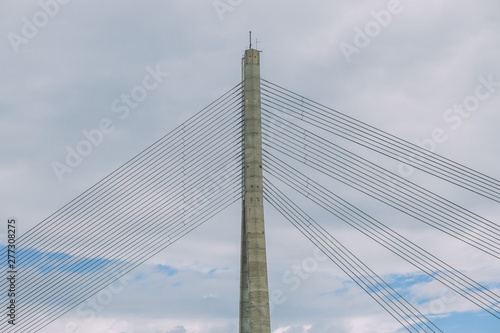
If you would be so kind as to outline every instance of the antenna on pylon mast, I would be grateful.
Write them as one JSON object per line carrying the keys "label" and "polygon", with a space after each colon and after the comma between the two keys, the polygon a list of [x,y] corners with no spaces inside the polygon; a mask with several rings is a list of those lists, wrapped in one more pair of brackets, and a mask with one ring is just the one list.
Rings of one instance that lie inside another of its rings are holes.
{"label": "antenna on pylon mast", "polygon": [[250,30],[249,33],[249,41],[250,41],[249,45],[249,49],[253,48],[252,47],[252,41],[251,36],[252,32]]}

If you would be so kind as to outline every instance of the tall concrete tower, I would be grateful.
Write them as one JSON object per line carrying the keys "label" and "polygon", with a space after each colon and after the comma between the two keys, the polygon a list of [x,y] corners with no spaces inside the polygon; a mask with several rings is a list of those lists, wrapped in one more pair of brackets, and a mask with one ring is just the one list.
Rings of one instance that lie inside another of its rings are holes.
{"label": "tall concrete tower", "polygon": [[268,285],[265,234],[263,203],[262,154],[261,111],[260,68],[260,52],[251,48],[245,51],[243,62],[244,101],[243,114],[244,123],[243,128],[243,148],[244,152],[243,171],[242,229],[241,258],[240,301],[240,333],[270,333],[270,318]]}

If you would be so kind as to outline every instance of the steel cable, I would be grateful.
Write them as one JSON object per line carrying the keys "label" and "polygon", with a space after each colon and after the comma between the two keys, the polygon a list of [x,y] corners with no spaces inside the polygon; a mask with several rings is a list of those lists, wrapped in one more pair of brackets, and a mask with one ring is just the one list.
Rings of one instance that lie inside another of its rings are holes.
{"label": "steel cable", "polygon": [[292,97],[292,92],[263,80],[262,104],[269,107],[346,139],[429,173],[488,198],[500,202],[500,181],[494,179],[483,174],[412,144],[331,109],[324,107],[298,95]]}
{"label": "steel cable", "polygon": [[356,256],[345,247],[294,203],[281,191],[268,180],[266,178],[265,194],[267,199],[271,204],[277,210],[328,257],[333,262],[392,316],[406,329],[411,332],[442,332],[427,318],[412,305],[405,300],[398,292],[393,289],[378,275],[367,266]]}
{"label": "steel cable", "polygon": [[[357,171],[358,164],[351,164],[346,160],[333,159],[324,149],[306,145],[306,148],[313,148],[315,151],[299,146],[296,135],[291,138],[283,138],[284,134],[273,131],[274,136],[264,134],[271,147],[317,170],[350,186],[411,216],[475,247],[500,258],[499,233],[486,225],[480,224],[480,220],[464,219],[449,209],[433,208],[430,198],[423,195],[417,198],[413,192],[409,195],[397,187],[390,187],[383,181],[374,177],[374,171],[367,169],[361,172]],[[472,236],[472,231],[479,227],[487,229],[476,231]]]}
{"label": "steel cable", "polygon": [[314,202],[381,245],[440,282],[496,317],[500,319],[500,297],[486,288],[437,258],[409,240],[370,216],[344,201],[310,178],[305,176],[288,164],[271,155],[265,149],[266,165],[266,172],[278,179]]}

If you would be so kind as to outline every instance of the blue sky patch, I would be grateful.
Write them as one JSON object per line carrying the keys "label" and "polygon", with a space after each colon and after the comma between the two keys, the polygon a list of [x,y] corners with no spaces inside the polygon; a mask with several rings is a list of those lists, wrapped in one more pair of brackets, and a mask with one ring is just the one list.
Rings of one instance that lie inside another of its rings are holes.
{"label": "blue sky patch", "polygon": [[97,272],[109,268],[110,265],[119,264],[120,260],[111,260],[104,258],[79,258],[66,253],[54,252],[45,252],[34,249],[22,249],[17,251],[17,268],[33,268],[44,274],[57,273],[55,272],[76,273],[84,274],[91,272]]}
{"label": "blue sky patch", "polygon": [[167,265],[162,265],[160,264],[155,266],[155,271],[158,272],[159,272],[167,276],[173,276],[180,272],[179,271],[179,270]]}

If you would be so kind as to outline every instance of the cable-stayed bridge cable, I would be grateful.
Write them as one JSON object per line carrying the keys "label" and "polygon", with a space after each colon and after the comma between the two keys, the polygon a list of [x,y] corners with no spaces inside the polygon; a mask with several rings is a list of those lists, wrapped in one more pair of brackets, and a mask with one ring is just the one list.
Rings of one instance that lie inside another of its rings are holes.
{"label": "cable-stayed bridge cable", "polygon": [[[134,223],[134,221],[142,221],[158,217],[161,213],[161,220],[170,220],[178,217],[182,217],[184,211],[177,209],[172,209],[176,206],[182,206],[182,202],[178,203],[171,203],[167,201],[156,200],[155,205],[167,206],[174,206],[168,210],[160,209],[152,209],[150,213],[146,214],[144,210],[136,214],[132,214],[124,224],[129,226],[135,224],[134,228],[130,230],[116,230],[106,238],[101,237],[101,241],[95,241],[88,245],[93,251],[84,253],[94,258],[113,258],[113,260],[121,260],[123,253],[122,247],[126,244],[127,246],[126,250],[137,249],[138,246],[149,243],[149,238],[152,237],[151,232],[140,232],[143,227],[143,223]],[[62,271],[69,269],[72,271],[84,271],[90,268],[95,269],[100,269],[99,265],[93,265],[92,261],[80,263],[77,257],[72,260],[61,260],[60,264],[51,266],[52,269]],[[29,299],[34,298],[40,293],[47,289],[47,284],[39,281],[31,281],[31,287],[36,290],[32,294],[25,290],[24,293],[29,295]],[[199,177],[190,184],[191,189],[187,188],[180,190],[186,193],[190,193],[189,190],[195,190],[200,187]],[[206,170],[207,174],[220,174],[220,169],[225,171],[221,164]],[[192,201],[198,199],[199,195],[191,194],[186,198]],[[61,279],[55,279],[51,281],[50,285],[58,285],[62,282]],[[230,155],[230,159],[222,162],[228,163],[236,159]],[[147,223],[148,229],[152,228],[155,224]],[[54,290],[47,290],[44,294],[54,293]],[[231,166],[237,169],[237,164]],[[109,249],[115,251],[110,253]],[[22,295],[19,300],[23,299]],[[208,176],[204,175],[205,179]]]}
{"label": "cable-stayed bridge cable", "polygon": [[324,130],[342,137],[370,149],[422,170],[476,193],[496,201],[500,203],[500,181],[457,163],[382,131],[339,112],[328,108],[267,81],[262,79],[263,91],[262,95],[263,105],[315,126]]}
{"label": "cable-stayed bridge cable", "polygon": [[[28,319],[23,320],[21,325],[15,325],[19,328],[22,327],[24,332],[35,332],[42,328],[72,309],[74,307],[114,282],[118,278],[113,274],[105,274],[97,277],[92,282],[92,289],[77,289],[78,294],[72,297],[79,297],[76,299],[69,299],[65,304],[55,304],[45,312],[41,313],[44,321],[32,322]],[[213,205],[206,205],[207,210],[207,214],[196,218],[193,223],[177,231],[168,241],[162,240],[161,247],[153,248],[151,253],[147,256],[143,256],[140,261],[132,262],[128,265],[124,265],[118,268],[120,278],[124,275],[140,265],[144,262],[164,249],[174,243],[209,219],[216,215],[241,198],[237,190],[232,193],[228,191],[224,194],[228,198],[224,201],[219,198],[213,202]],[[38,318],[40,314],[36,314],[32,317]],[[110,273],[116,273],[115,269]],[[14,331],[8,330],[4,332],[12,332]]]}
{"label": "cable-stayed bridge cable", "polygon": [[[210,174],[214,173],[218,170],[223,168],[224,164],[220,163],[225,163],[223,159],[222,161],[219,161],[219,165],[218,165],[211,170],[210,168],[206,169],[206,173],[210,173]],[[113,236],[117,235],[116,234],[112,227],[110,227],[107,223],[104,227],[99,229],[102,231],[107,229],[112,231],[109,232],[113,232]],[[111,206],[108,210],[108,211],[119,210],[123,205],[121,206]],[[120,228],[124,230],[124,225],[126,225],[124,220],[121,220],[116,222],[121,224]],[[128,214],[127,215],[129,220],[134,218],[134,216],[132,215],[128,216],[129,213],[125,210],[122,215]],[[197,180],[197,186],[200,187],[203,182],[201,182],[198,178]],[[217,154],[213,154],[212,158],[213,157],[218,158],[222,157]],[[153,197],[147,197],[150,202],[150,205],[151,204]],[[102,212],[101,218],[105,218],[106,216],[107,215]],[[72,248],[65,247],[64,249],[67,251],[71,250]],[[131,194],[132,198],[138,199],[137,198],[137,196],[133,197],[133,191]],[[185,186],[180,190],[186,190]],[[163,196],[166,200],[169,196]],[[230,156],[229,162],[230,160],[235,158],[231,157]],[[54,259],[58,259],[56,255]],[[64,262],[65,266],[68,263]],[[224,149],[222,149],[222,151],[227,151]],[[107,241],[108,246],[109,245],[109,241]],[[89,245],[89,246],[94,244],[86,244]],[[238,146],[236,145],[232,144],[236,147]],[[145,185],[149,187],[147,183]],[[102,232],[99,234],[102,236]],[[161,182],[156,185],[161,184]],[[95,223],[98,224],[98,221]],[[205,178],[207,177],[205,174]],[[171,187],[170,192],[172,189]],[[131,224],[132,222],[128,223]],[[73,254],[75,255],[74,251]],[[56,267],[53,268],[57,268],[57,265]],[[179,190],[176,191],[179,192]],[[85,219],[88,220],[88,218]],[[109,220],[108,223],[110,222]]]}
{"label": "cable-stayed bridge cable", "polygon": [[[91,198],[97,194],[106,194],[113,193],[111,184],[124,184],[131,179],[127,176],[141,174],[145,169],[140,165],[151,161],[165,152],[173,138],[182,142],[182,146],[171,150],[170,156],[177,157],[177,166],[182,168],[182,175],[176,171],[176,175],[184,179],[180,182],[170,183],[176,185],[160,194],[170,194],[164,197],[163,203],[169,202],[174,205],[182,204],[189,205],[203,203],[202,199],[207,193],[196,192],[202,187],[214,182],[214,177],[219,177],[224,182],[216,185],[221,188],[226,195],[225,203],[229,201],[234,202],[234,198],[241,195],[237,180],[241,177],[238,166],[241,162],[241,118],[238,114],[241,106],[241,85],[237,85],[230,93],[225,95],[209,108],[210,112],[206,113],[202,111],[172,132],[174,135],[167,135],[95,185],[60,210],[42,222],[46,224],[53,218],[59,218],[62,222],[67,216],[59,214],[70,208],[78,207],[77,203],[83,198]],[[167,226],[172,234],[167,241],[168,245],[193,228],[193,224],[186,224],[186,219],[195,218],[199,220],[206,217],[208,213],[201,217],[190,215],[188,211],[176,212],[171,211],[169,215],[160,215],[156,214],[157,219],[170,217],[173,221]],[[71,260],[55,265],[51,269],[67,270],[72,269],[78,273],[88,270],[96,270],[106,268],[103,261],[96,260],[98,264],[93,263],[95,252],[91,252],[91,258],[85,258],[89,255],[88,251],[78,255]],[[39,235],[35,226],[22,240],[27,240],[23,245],[29,248],[30,240],[34,244],[43,245],[44,241],[36,243]],[[102,252],[98,258],[109,256],[114,256],[114,262],[120,263],[119,258],[127,253],[115,247],[115,252]],[[219,153],[214,153],[214,147],[205,147],[203,143],[209,142],[210,136],[205,135],[202,128],[211,129],[213,139],[212,144],[218,145]],[[218,197],[206,206],[211,213],[220,206],[218,201],[225,197]],[[36,263],[36,250],[20,252],[28,258],[30,254]],[[59,303],[55,304],[53,297],[46,299],[49,308],[53,306],[63,306]],[[121,192],[134,191],[134,185],[121,186]],[[160,246],[166,242],[158,233],[154,238]],[[115,233],[115,237],[130,237],[131,233]],[[79,219],[87,219],[89,215],[75,215],[75,223]],[[188,154],[188,148],[186,144],[196,147],[192,154]],[[96,207],[96,204],[84,206],[84,211]],[[214,118],[215,114],[220,121],[208,126]],[[139,185],[154,185],[151,177],[149,181]],[[95,281],[105,281],[108,276],[101,274],[100,279]],[[123,206],[111,206],[109,210],[123,208]],[[96,245],[96,249],[104,251],[106,247]],[[197,165],[196,158],[202,158],[205,160]],[[238,116],[229,117],[225,116],[230,112]],[[25,267],[33,270],[33,265],[25,265]],[[175,196],[182,193],[182,200]],[[93,200],[84,200],[88,205]],[[20,309],[19,315],[23,315],[24,310]],[[228,165],[233,172],[227,172]],[[191,127],[190,132],[186,132],[187,127]],[[57,292],[57,290],[45,289],[52,292]],[[165,161],[159,160],[158,166]],[[57,253],[50,257],[57,258]],[[205,174],[199,172],[204,168]],[[198,138],[195,140],[188,140],[194,137]],[[116,220],[123,222],[124,218]],[[120,245],[115,240],[114,245]],[[100,283],[98,287],[106,286]],[[69,249],[63,246],[62,250]],[[136,257],[132,260],[141,260]],[[43,223],[37,227],[42,228]],[[108,244],[113,245],[113,240]],[[67,234],[72,232],[68,229]],[[155,215],[150,215],[152,219]],[[91,243],[86,245],[95,245]]]}
{"label": "cable-stayed bridge cable", "polygon": [[[96,208],[109,206],[113,203],[118,201],[121,206],[127,205],[131,199],[135,198],[138,193],[149,191],[168,181],[176,181],[169,184],[168,191],[175,189],[174,185],[177,186],[180,181],[182,183],[185,176],[182,175],[184,166],[180,164],[165,163],[160,161],[161,163],[154,164],[159,166],[146,171],[142,169],[137,181],[132,182],[128,177],[127,187],[121,188],[118,194],[123,196],[114,198],[116,192],[113,187],[102,195],[106,200],[99,202],[99,206],[92,206],[91,211],[88,206],[83,207],[82,211],[89,211],[93,214],[87,213],[81,217],[97,222],[94,218],[96,215],[102,218],[104,213]],[[220,157],[215,151],[219,149],[222,151],[228,151],[224,145],[210,148],[205,145],[200,145],[194,158],[202,158],[207,155],[213,160]],[[204,160],[201,162],[194,163],[187,169],[197,170],[204,165],[208,161]],[[221,143],[219,139],[211,142],[216,144]],[[233,134],[239,134],[237,128],[233,130]],[[234,137],[227,137],[225,141],[230,141]],[[210,139],[211,135],[207,135],[204,139]],[[125,194],[129,199],[125,201]],[[67,223],[68,217],[63,220]],[[80,228],[86,227],[81,224]],[[211,141],[206,141],[207,145]],[[234,122],[230,125],[235,126]],[[148,179],[144,176],[150,176]],[[237,147],[234,143],[233,147]],[[162,182],[158,181],[162,178]]]}
{"label": "cable-stayed bridge cable", "polygon": [[[205,109],[197,114],[198,118],[190,118],[187,122],[190,126],[182,124],[173,131],[177,134],[173,137],[166,135],[161,141],[161,145],[155,144],[139,154],[140,158],[135,158],[125,164],[116,170],[64,207],[47,219],[54,221],[54,217],[68,211],[68,207],[75,206],[75,204],[83,199],[90,198],[89,194],[102,188],[108,183],[124,183],[131,178],[125,178],[132,173],[138,174],[151,165],[153,166],[162,161],[160,158],[173,152],[177,154],[176,158],[181,158],[185,153],[183,152],[184,144],[184,137],[197,133],[203,133],[206,128],[207,123],[212,124],[204,118],[214,116],[213,112],[221,111],[218,107],[208,113],[204,113]],[[46,239],[42,233],[42,224],[39,224],[36,233],[28,232],[19,239],[19,240],[27,243],[30,236],[35,235],[39,238]],[[168,145],[167,147],[172,148],[173,143],[179,144],[173,149],[166,150],[161,147]],[[186,132],[191,126],[192,128],[191,132]],[[230,109],[225,112],[235,111]],[[200,129],[200,125],[205,127]],[[180,129],[181,134],[177,133]],[[159,151],[162,155],[156,153]],[[194,126],[192,122],[195,120]]]}
{"label": "cable-stayed bridge cable", "polygon": [[[97,197],[88,194],[79,196],[89,202],[88,198],[97,198],[93,201],[99,200],[108,199],[107,195],[112,191],[114,186],[126,184],[126,186],[122,189],[121,193],[128,188],[135,188],[139,182],[144,182],[147,176],[159,171],[165,171],[165,168],[171,167],[182,162],[185,158],[186,152],[181,150],[189,148],[184,146],[180,150],[182,151],[177,151],[177,155],[174,159],[164,160],[158,158],[153,161],[151,159],[145,162],[147,165],[142,164],[142,167],[135,170],[135,173],[132,178],[129,173],[120,178],[115,179],[113,185],[109,186],[99,193]],[[47,243],[47,239],[50,238],[51,230],[48,231],[40,228],[39,233],[41,235],[42,243]],[[50,220],[53,222],[63,221],[63,217],[66,221],[69,215],[61,215],[56,219],[54,218]],[[82,206],[79,211],[84,210],[89,206]],[[26,243],[34,246],[35,242],[26,242]],[[21,256],[24,262],[28,262],[28,258],[24,258]],[[201,135],[206,135],[206,132],[202,130]],[[195,142],[191,145],[195,146],[200,142]],[[206,141],[206,137],[197,140],[202,140]],[[157,166],[164,167],[160,170]],[[105,202],[101,202],[101,204],[105,204]],[[134,183],[132,180],[135,178]],[[59,230],[62,230],[61,226]],[[49,233],[49,236],[45,235]]]}
{"label": "cable-stayed bridge cable", "polygon": [[[234,187],[234,183],[236,183],[236,182],[239,177],[237,171],[231,180],[231,187]],[[223,192],[227,192],[232,193],[229,191],[227,191],[227,187],[226,189],[225,187]],[[239,194],[240,189],[238,189],[234,192]],[[166,243],[165,242],[165,240],[162,240],[160,244]],[[133,252],[137,251],[135,250],[132,248],[133,249],[128,249],[131,250]],[[208,205],[208,208],[212,207],[210,206],[212,205]],[[216,203],[218,202],[214,202],[214,206]],[[237,170],[236,167],[235,170]]]}
{"label": "cable-stayed bridge cable", "polygon": [[496,317],[500,319],[500,297],[484,286],[466,276],[393,230],[340,198],[327,189],[310,178],[304,175],[288,164],[264,150],[266,172],[300,193],[356,229],[430,276]]}
{"label": "cable-stayed bridge cable", "polygon": [[353,168],[373,177],[378,181],[382,181],[388,183],[390,192],[400,189],[417,197],[427,199],[426,205],[433,205],[433,208],[441,208],[451,213],[455,213],[457,218],[473,219],[475,223],[480,223],[485,232],[491,231],[496,232],[500,231],[499,225],[480,216],[422,187],[417,185],[405,178],[398,176],[374,163],[367,160],[354,153],[335,144],[330,141],[295,124],[263,108],[263,124],[268,130],[268,136],[272,138],[277,135],[281,138],[288,142],[296,142],[302,146],[301,149],[307,151],[308,154],[311,151],[321,155],[321,156],[342,164],[345,168]]}
{"label": "cable-stayed bridge cable", "polygon": [[[411,216],[494,256],[500,258],[500,233],[497,226],[483,218],[469,214],[469,218],[457,213],[457,206],[463,212],[468,212],[457,205],[453,205],[441,198],[441,202],[436,204],[427,193],[421,190],[409,181],[405,182],[400,181],[396,186],[388,185],[386,179],[393,180],[399,180],[387,171],[382,175],[376,173],[373,164],[367,164],[359,170],[360,159],[354,163],[345,158],[345,153],[338,159],[332,157],[331,151],[326,146],[318,146],[317,142],[311,143],[304,143],[296,134],[290,135],[284,131],[279,132],[274,128],[270,128],[264,121],[264,128],[268,127],[268,131],[264,133],[264,137],[268,142],[269,146],[315,169],[387,204]],[[314,134],[305,131],[310,137]],[[405,187],[408,183],[413,185],[410,187]]]}
{"label": "cable-stayed bridge cable", "polygon": [[[214,172],[218,170],[224,170],[224,168],[223,168],[219,165],[220,166],[216,166],[218,167],[214,169],[216,170],[207,170],[207,172]],[[236,169],[237,169],[236,167],[238,166],[236,165],[234,165],[235,170]]]}
{"label": "cable-stayed bridge cable", "polygon": [[410,202],[402,201],[397,197],[393,195],[387,197],[386,192],[382,192],[372,185],[367,185],[356,178],[348,177],[334,173],[329,169],[324,168],[320,166],[310,156],[306,161],[294,155],[295,151],[283,147],[278,145],[270,145],[270,147],[276,151],[289,156],[300,162],[312,167],[328,176],[340,181],[354,188],[363,193],[373,197],[378,200],[419,220],[443,232],[496,258],[500,258],[500,253],[498,237],[494,235],[482,234],[476,232],[473,224],[468,228],[458,228],[454,224],[454,220],[445,221],[437,219],[426,210],[424,206],[417,207]]}
{"label": "cable-stayed bridge cable", "polygon": [[265,181],[265,194],[266,198],[271,204],[275,208],[328,257],[358,285],[401,324],[404,328],[410,332],[443,332],[412,305],[405,300],[399,293],[392,288],[378,275],[367,266],[294,203],[281,191],[266,178]]}

